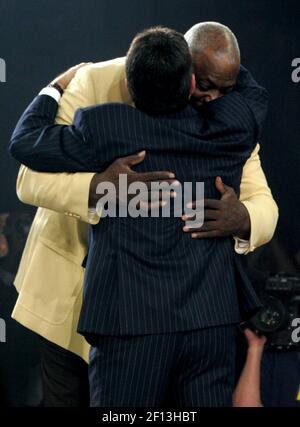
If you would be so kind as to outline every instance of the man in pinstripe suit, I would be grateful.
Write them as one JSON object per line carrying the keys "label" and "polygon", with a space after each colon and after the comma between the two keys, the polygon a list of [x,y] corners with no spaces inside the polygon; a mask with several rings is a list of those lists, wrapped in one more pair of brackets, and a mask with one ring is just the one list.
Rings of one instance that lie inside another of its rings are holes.
{"label": "man in pinstripe suit", "polygon": [[[240,319],[236,278],[238,262],[230,238],[194,240],[179,232],[181,225],[180,218],[107,218],[92,229],[85,281],[84,301],[78,330],[89,338],[94,346],[91,353],[91,394],[93,406],[161,406],[167,403],[182,406],[224,406],[232,403],[235,330],[234,326]],[[116,104],[93,107],[78,111],[72,127],[53,125],[58,103],[48,96],[38,96],[21,117],[12,138],[11,153],[24,164],[34,169],[48,171],[102,170],[113,158],[144,148],[150,152],[141,168],[158,169],[167,165],[181,181],[204,181],[206,197],[217,198],[214,177],[220,175],[238,192],[243,165],[253,150],[266,110],[266,94],[263,88],[259,87],[246,70],[241,69],[234,90],[225,96],[201,106],[201,114],[187,103],[196,86],[190,54],[184,38],[174,31],[166,29],[153,29],[136,36],[127,55],[126,71],[129,88],[138,111],[128,106]],[[248,308],[255,308],[259,302],[244,274],[240,286],[245,304]],[[104,258],[106,263],[97,261]]]}

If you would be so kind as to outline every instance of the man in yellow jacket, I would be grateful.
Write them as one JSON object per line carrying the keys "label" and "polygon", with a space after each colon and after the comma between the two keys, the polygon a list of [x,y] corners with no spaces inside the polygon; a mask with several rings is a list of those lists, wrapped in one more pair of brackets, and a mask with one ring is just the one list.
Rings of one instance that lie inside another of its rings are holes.
{"label": "man in yellow jacket", "polygon": [[[94,189],[98,179],[97,174],[81,173],[69,174],[65,173],[55,174],[34,172],[21,165],[17,183],[17,194],[22,201],[39,207],[30,232],[15,282],[19,295],[12,317],[42,337],[42,362],[44,383],[48,397],[47,406],[78,406],[82,400],[81,389],[88,390],[86,364],[88,360],[89,347],[85,340],[76,331],[82,300],[82,289],[84,269],[82,264],[87,252],[87,232],[88,224],[95,224],[99,219],[89,205],[94,196]],[[239,201],[231,189],[217,181],[222,197],[219,206],[221,218],[217,235],[234,234],[235,250],[241,254],[247,254],[270,240],[274,232],[278,217],[278,210],[261,167],[259,154],[258,144],[244,167]],[[76,110],[90,105],[108,102],[120,102],[131,104],[131,100],[125,86],[125,58],[92,64],[80,69],[67,87],[61,100],[56,123],[71,124]],[[240,234],[231,224],[241,224]],[[247,240],[239,238],[247,236]]]}

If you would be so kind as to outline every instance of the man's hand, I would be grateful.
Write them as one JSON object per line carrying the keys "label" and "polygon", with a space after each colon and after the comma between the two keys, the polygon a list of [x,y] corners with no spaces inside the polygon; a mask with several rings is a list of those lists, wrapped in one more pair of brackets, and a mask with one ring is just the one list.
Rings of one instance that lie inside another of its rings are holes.
{"label": "man's hand", "polygon": [[244,333],[248,343],[248,350],[258,350],[263,351],[265,343],[266,343],[267,339],[265,336],[257,334],[248,328],[247,327],[244,331]]}
{"label": "man's hand", "polygon": [[[164,203],[162,199],[164,195],[161,193],[158,201],[151,204],[148,200],[151,193],[151,182],[166,182],[171,184],[176,182],[174,173],[163,171],[143,172],[141,173],[135,172],[132,167],[142,162],[145,158],[146,152],[144,151],[139,153],[125,157],[116,159],[103,173],[95,174],[91,182],[89,197],[89,207],[95,207],[101,195],[96,194],[97,185],[104,182],[110,182],[115,186],[117,195],[117,201],[119,204],[125,202],[120,198],[119,189],[119,174],[127,174],[127,183],[128,187],[132,183],[137,182],[141,182],[145,183],[148,189],[148,192],[145,198],[147,200],[146,205],[141,207],[147,209],[156,208],[163,205]],[[127,202],[136,195],[127,195],[126,203]]]}
{"label": "man's hand", "polygon": [[[224,184],[221,178],[217,176],[216,181],[216,187],[221,195],[221,200],[209,199],[204,199],[204,224],[199,228],[191,228],[184,226],[183,230],[188,233],[192,233],[192,238],[204,238],[221,237],[233,235],[245,239],[249,239],[250,235],[250,216],[245,206],[240,201],[235,193],[234,189]],[[194,216],[183,215],[182,219],[185,221],[188,219],[193,220]],[[193,202],[192,206],[195,210],[196,202]]]}
{"label": "man's hand", "polygon": [[90,62],[88,63],[81,63],[70,68],[54,79],[51,83],[52,84],[57,83],[64,91],[68,85],[75,76],[76,74],[79,69],[88,65],[92,63]]}

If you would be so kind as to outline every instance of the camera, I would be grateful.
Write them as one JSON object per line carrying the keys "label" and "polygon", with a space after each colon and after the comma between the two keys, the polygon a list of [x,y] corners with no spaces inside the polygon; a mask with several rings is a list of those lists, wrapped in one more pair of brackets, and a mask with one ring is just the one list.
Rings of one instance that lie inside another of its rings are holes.
{"label": "camera", "polygon": [[292,337],[293,329],[292,324],[293,320],[300,317],[300,277],[287,275],[283,273],[277,275],[268,277],[263,290],[260,295],[263,306],[256,315],[247,322],[247,326],[260,333],[268,338],[267,347],[271,349],[282,350],[290,350],[300,346],[300,343],[293,341]]}

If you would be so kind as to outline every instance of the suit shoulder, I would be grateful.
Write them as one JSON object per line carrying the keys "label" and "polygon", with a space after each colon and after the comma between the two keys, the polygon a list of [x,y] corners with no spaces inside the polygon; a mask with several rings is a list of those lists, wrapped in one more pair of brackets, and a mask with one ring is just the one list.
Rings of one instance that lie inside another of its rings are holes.
{"label": "suit shoulder", "polygon": [[107,118],[110,116],[115,118],[122,117],[130,117],[135,116],[142,113],[137,110],[133,107],[129,105],[121,103],[113,102],[112,103],[98,104],[84,108],[79,110],[82,117],[87,118]]}
{"label": "suit shoulder", "polygon": [[79,81],[83,82],[84,87],[88,86],[92,88],[94,95],[95,102],[99,103],[110,102],[123,102],[129,104],[132,102],[131,98],[125,83],[125,58],[118,58],[112,60],[91,64],[78,70],[78,74],[76,75]]}
{"label": "suit shoulder", "polygon": [[91,64],[90,67],[90,68],[95,70],[105,68],[112,68],[110,67],[119,68],[124,68],[125,66],[126,57],[119,57],[117,58],[105,61],[103,61]]}

